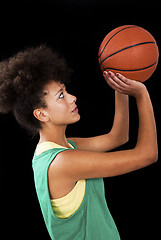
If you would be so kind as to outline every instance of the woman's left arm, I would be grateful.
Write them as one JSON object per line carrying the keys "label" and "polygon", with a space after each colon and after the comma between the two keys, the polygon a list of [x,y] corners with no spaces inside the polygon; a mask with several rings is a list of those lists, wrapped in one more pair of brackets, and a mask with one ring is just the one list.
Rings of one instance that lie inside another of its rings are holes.
{"label": "woman's left arm", "polygon": [[[69,138],[77,144],[77,148],[81,150],[95,151],[106,152],[104,151],[109,151],[115,148],[124,144],[128,141],[129,135],[129,104],[128,95],[124,95],[118,92],[115,92],[115,113],[114,120],[112,128],[110,132],[106,134],[94,137],[86,138]],[[105,79],[108,77],[108,73],[106,77],[105,75]]]}

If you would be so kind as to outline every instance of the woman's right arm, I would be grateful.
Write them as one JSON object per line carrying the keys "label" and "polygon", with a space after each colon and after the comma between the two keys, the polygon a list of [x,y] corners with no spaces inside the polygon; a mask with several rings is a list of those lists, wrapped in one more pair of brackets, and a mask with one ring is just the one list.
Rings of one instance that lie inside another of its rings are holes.
{"label": "woman's right arm", "polygon": [[137,104],[139,116],[139,126],[137,143],[135,148],[128,150],[112,152],[104,153],[88,151],[72,150],[64,151],[57,155],[51,166],[51,169],[53,166],[53,174],[56,166],[64,177],[73,181],[77,181],[81,179],[98,178],[115,176],[127,173],[144,167],[153,163],[157,161],[158,154],[157,137],[155,121],[152,104],[151,103],[150,97],[146,88],[142,83],[130,80],[126,78],[119,74],[117,76],[110,72],[108,83],[113,89],[122,93],[134,96]]}

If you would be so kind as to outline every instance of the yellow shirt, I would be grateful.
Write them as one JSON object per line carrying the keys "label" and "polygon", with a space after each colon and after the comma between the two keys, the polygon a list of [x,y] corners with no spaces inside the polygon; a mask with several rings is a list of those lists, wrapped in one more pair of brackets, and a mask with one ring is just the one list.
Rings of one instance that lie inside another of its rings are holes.
{"label": "yellow shirt", "polygon": [[[57,217],[62,219],[67,218],[74,214],[79,208],[80,207],[83,200],[85,194],[86,184],[86,180],[79,180],[74,187],[71,192],[70,192],[65,196],[61,198],[57,199],[51,199],[51,202],[52,208],[54,212]],[[37,145],[36,151],[36,155],[42,154],[41,153],[53,148],[64,148],[64,147],[52,142],[44,142],[42,143]],[[72,149],[74,147],[69,143]]]}

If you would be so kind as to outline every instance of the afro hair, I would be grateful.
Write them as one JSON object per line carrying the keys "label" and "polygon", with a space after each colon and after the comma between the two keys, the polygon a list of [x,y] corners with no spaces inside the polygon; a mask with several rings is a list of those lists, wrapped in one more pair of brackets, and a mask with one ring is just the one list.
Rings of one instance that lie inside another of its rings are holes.
{"label": "afro hair", "polygon": [[67,65],[65,59],[55,52],[50,48],[45,45],[40,45],[39,47],[33,48],[29,48],[23,51],[18,52],[16,55],[6,60],[0,61],[0,112],[3,113],[13,112],[15,117],[20,125],[32,132],[32,134],[37,133],[41,128],[40,121],[35,118],[33,114],[33,110],[38,107],[46,107],[43,96],[43,92],[45,85],[51,81],[60,82],[66,84],[69,82],[70,76],[72,71]]}

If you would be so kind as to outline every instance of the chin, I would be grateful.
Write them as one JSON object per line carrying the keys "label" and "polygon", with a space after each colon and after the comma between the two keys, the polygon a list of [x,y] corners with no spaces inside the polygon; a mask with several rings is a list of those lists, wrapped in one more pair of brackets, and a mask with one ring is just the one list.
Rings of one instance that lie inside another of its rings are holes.
{"label": "chin", "polygon": [[76,117],[75,115],[75,119],[74,117],[73,120],[68,124],[73,124],[79,121],[81,117],[80,116],[78,113]]}

